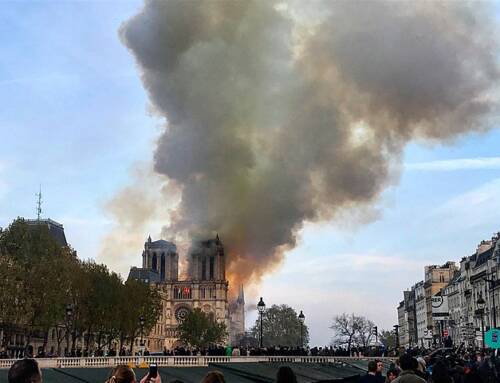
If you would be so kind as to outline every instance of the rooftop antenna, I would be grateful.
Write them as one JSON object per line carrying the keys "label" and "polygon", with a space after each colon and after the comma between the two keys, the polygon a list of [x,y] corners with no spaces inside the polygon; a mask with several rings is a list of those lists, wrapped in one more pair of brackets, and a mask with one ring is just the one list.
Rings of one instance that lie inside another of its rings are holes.
{"label": "rooftop antenna", "polygon": [[40,184],[39,192],[36,194],[37,198],[37,209],[36,207],[37,215],[37,220],[40,221],[40,219],[42,211],[42,206],[41,208],[42,202],[42,197],[41,186]]}

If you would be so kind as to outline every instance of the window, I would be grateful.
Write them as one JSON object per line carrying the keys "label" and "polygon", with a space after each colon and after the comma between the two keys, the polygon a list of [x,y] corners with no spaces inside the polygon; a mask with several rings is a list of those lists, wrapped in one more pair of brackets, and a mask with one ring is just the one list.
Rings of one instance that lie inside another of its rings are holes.
{"label": "window", "polygon": [[214,278],[214,257],[210,257],[210,280],[213,280]]}
{"label": "window", "polygon": [[152,262],[151,268],[154,270],[157,270],[157,258],[156,253],[153,253]]}
{"label": "window", "polygon": [[191,299],[192,297],[192,292],[190,287],[181,287],[178,286],[174,287],[174,299]]}
{"label": "window", "polygon": [[166,265],[165,258],[165,254],[163,253],[161,254],[160,263],[160,280],[165,280]]}
{"label": "window", "polygon": [[206,276],[206,258],[203,258],[202,263],[202,273],[201,278],[202,280],[206,280],[207,279]]}

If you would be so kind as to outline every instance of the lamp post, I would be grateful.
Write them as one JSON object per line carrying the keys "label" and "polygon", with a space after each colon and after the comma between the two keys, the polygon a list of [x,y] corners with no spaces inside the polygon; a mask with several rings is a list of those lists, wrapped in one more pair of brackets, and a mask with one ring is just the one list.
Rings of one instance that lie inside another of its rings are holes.
{"label": "lamp post", "polygon": [[139,319],[140,328],[141,334],[140,347],[141,345],[141,354],[143,354],[143,349],[144,345],[143,338],[143,331],[145,323],[145,320],[143,316],[141,315]]}
{"label": "lamp post", "polygon": [[260,297],[260,301],[258,302],[257,307],[259,312],[260,318],[260,348],[263,348],[263,314],[265,310],[265,306],[266,307],[262,297]]}
{"label": "lamp post", "polygon": [[300,347],[302,347],[304,346],[303,337],[303,324],[305,320],[305,317],[302,310],[301,309],[299,316],[298,314],[298,319],[300,323]]}
{"label": "lamp post", "polygon": [[[74,323],[73,316],[74,312],[73,307],[71,304],[67,304],[69,305],[66,305],[66,313],[67,329],[68,333],[71,329],[71,338],[72,336],[71,343],[72,341],[71,348],[71,356],[74,356],[75,346],[75,338]],[[68,338],[68,344],[69,342],[69,336]],[[69,347],[69,343],[67,346]]]}
{"label": "lamp post", "polygon": [[490,291],[492,288],[493,292],[492,298],[493,310],[492,308],[493,314],[493,328],[497,328],[496,311],[495,294],[495,290],[498,282],[500,282],[496,280],[495,274],[491,274],[491,279],[484,278],[485,281],[489,283],[489,287]]}
{"label": "lamp post", "polygon": [[481,322],[482,342],[482,347],[484,350],[485,346],[485,342],[484,325],[484,312],[486,303],[482,296],[480,295],[476,303],[477,305],[477,313],[481,318]]}

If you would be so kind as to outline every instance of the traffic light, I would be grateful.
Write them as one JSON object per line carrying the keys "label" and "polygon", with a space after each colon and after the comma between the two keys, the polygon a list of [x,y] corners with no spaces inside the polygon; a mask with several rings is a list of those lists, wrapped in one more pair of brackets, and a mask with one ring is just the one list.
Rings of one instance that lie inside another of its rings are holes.
{"label": "traffic light", "polygon": [[378,327],[376,326],[375,325],[372,329],[372,333],[373,335],[377,335],[378,333]]}

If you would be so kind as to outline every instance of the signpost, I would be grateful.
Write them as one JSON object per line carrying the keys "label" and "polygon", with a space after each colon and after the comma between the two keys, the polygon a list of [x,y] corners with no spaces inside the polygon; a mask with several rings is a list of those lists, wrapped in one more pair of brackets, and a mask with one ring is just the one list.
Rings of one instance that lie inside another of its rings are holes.
{"label": "signpost", "polygon": [[500,329],[491,329],[485,333],[485,343],[486,347],[492,348],[495,349],[499,349],[500,347]]}
{"label": "signpost", "polygon": [[443,296],[438,293],[431,298],[432,310],[432,318],[435,320],[439,320],[441,321],[449,319],[448,297],[447,296]]}

